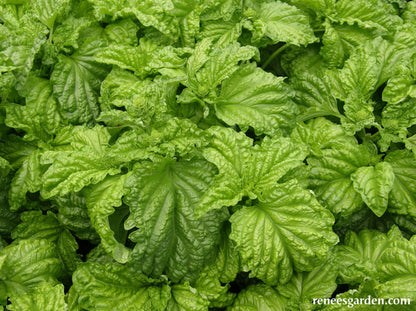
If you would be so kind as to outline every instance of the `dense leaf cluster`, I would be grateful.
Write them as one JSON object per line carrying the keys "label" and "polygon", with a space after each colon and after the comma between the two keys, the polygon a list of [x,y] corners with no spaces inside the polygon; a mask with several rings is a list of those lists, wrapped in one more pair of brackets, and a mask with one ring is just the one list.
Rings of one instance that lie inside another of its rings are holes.
{"label": "dense leaf cluster", "polygon": [[[400,0],[81,0],[0,0],[0,309],[21,311],[144,310],[242,310],[345,310],[346,305],[315,305],[312,298],[409,298],[416,302],[416,123],[416,2]],[[406,306],[362,306],[353,310],[406,310]]]}

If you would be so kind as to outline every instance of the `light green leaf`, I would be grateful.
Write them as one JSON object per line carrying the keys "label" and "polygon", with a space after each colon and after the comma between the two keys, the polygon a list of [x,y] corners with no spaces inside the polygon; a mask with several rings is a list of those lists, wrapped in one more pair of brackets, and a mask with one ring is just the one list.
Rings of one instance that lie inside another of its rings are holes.
{"label": "light green leaf", "polygon": [[105,29],[105,33],[109,39],[111,41],[117,44],[131,45],[133,46],[138,44],[137,33],[139,27],[130,19],[123,19],[108,25]]}
{"label": "light green leaf", "polygon": [[366,229],[361,231],[357,234],[351,231],[347,233],[344,241],[344,245],[338,245],[336,248],[335,258],[340,270],[339,271],[339,275],[341,282],[351,284],[361,283],[366,277],[378,277],[378,273],[377,262],[387,247],[389,242],[387,235],[375,230],[370,230]]}
{"label": "light green leaf", "polygon": [[331,231],[334,220],[332,214],[318,203],[310,192],[301,188],[295,181],[280,184],[269,190],[259,202],[250,207],[244,207],[233,214],[229,220],[232,224],[231,239],[235,240],[242,259],[243,271],[250,271],[250,276],[259,278],[268,284],[275,285],[289,281],[295,269],[310,271],[324,260],[328,254],[329,248],[338,242],[338,237]]}
{"label": "light green leaf", "polygon": [[0,255],[0,294],[3,299],[12,296],[18,296],[28,292],[37,287],[47,283],[54,285],[58,283],[57,279],[61,274],[62,269],[60,261],[57,254],[55,245],[48,241],[35,239],[33,240],[23,240],[15,242],[1,250]]}
{"label": "light green leaf", "polygon": [[169,311],[208,311],[209,301],[205,299],[200,295],[196,289],[191,287],[188,282],[184,284],[176,284],[171,287],[171,297],[168,303],[166,310]]}
{"label": "light green leaf", "polygon": [[355,142],[346,144],[339,143],[336,147],[322,150],[322,155],[308,157],[307,161],[311,168],[309,181],[311,187],[319,201],[333,213],[347,215],[360,208],[363,204],[360,194],[355,191],[350,175],[354,173],[359,167],[366,166],[373,163],[376,158],[364,145],[359,145]]}
{"label": "light green leaf", "polygon": [[85,198],[79,194],[71,193],[65,196],[58,197],[53,200],[54,204],[58,210],[57,217],[60,223],[72,232],[74,235],[83,240],[89,240],[93,243],[98,242],[99,238],[92,225],[90,219],[87,208],[85,202]]}
{"label": "light green leaf", "polygon": [[269,286],[264,284],[258,284],[256,285],[252,285],[240,292],[237,297],[232,306],[226,310],[233,311],[256,311],[260,310],[265,311],[286,311],[286,299],[280,295],[276,290]]}
{"label": "light green leaf", "polygon": [[321,76],[305,73],[297,77],[291,81],[296,93],[294,100],[301,109],[301,114],[296,118],[300,121],[303,121],[317,117],[328,116],[333,116],[342,119],[343,115],[338,110],[337,100],[332,91],[330,79],[323,72]]}
{"label": "light green leaf", "polygon": [[315,298],[330,298],[337,287],[336,279],[338,274],[337,268],[330,259],[323,264],[315,268],[309,272],[295,272],[290,281],[285,284],[279,284],[276,289],[284,297],[288,299],[293,306],[299,308],[299,310],[312,310],[313,306],[311,302]]}
{"label": "light green leaf", "polygon": [[345,0],[336,1],[335,7],[335,11],[331,17],[337,21],[343,23],[347,23],[351,25],[357,23],[359,27],[366,28],[374,28],[382,31],[386,34],[390,34],[395,32],[397,28],[401,23],[401,18],[395,14],[392,6],[383,1],[375,0],[365,1],[367,0],[357,0],[353,1]]}
{"label": "light green leaf", "polygon": [[245,195],[253,199],[261,197],[262,193],[267,192],[269,188],[274,186],[283,176],[291,170],[302,165],[302,163],[307,153],[303,145],[293,143],[288,139],[282,138],[264,139],[262,146],[253,147],[251,139],[241,133],[238,133],[230,129],[216,127],[209,130],[212,137],[210,144],[204,151],[204,157],[209,161],[217,166],[219,173],[216,177],[214,183],[204,195],[198,205],[197,215],[202,215],[208,211],[214,209],[218,209],[224,206],[232,206],[237,204]]}
{"label": "light green leaf", "polygon": [[398,150],[387,154],[385,161],[389,163],[393,168],[395,178],[392,189],[389,196],[389,211],[399,214],[408,214],[416,218],[416,160],[413,154],[407,150]]}
{"label": "light green leaf", "polygon": [[232,75],[236,71],[239,69],[238,63],[242,61],[246,61],[256,57],[258,50],[251,46],[240,46],[240,44],[236,42],[223,48],[212,48],[212,42],[207,39],[203,39],[196,47],[192,56],[188,60],[186,68],[187,80],[184,84],[188,87],[200,98],[209,97],[217,97],[217,86]]}
{"label": "light green leaf", "polygon": [[214,166],[205,160],[194,158],[195,159],[177,161],[167,160],[153,163],[147,162],[137,165],[132,176],[128,180],[126,186],[130,191],[125,197],[125,202],[130,208],[130,214],[125,223],[125,230],[132,230],[128,238],[136,244],[132,253],[132,259],[141,270],[148,275],[159,276],[164,271],[173,282],[185,279],[191,280],[196,277],[200,269],[210,258],[215,246],[219,240],[220,227],[223,216],[215,211],[207,214],[203,217],[198,219],[194,216],[194,211],[199,200],[212,182],[215,172]]}
{"label": "light green leaf", "polygon": [[56,100],[54,99],[49,81],[47,80],[36,78],[31,78],[26,85],[28,89],[26,95],[26,105],[24,106],[16,104],[9,104],[5,106],[6,110],[6,115],[5,124],[10,127],[26,131],[25,140],[33,140],[40,139],[46,142],[49,141],[56,132],[60,124],[60,116],[57,110]]}
{"label": "light green leaf", "polygon": [[170,288],[165,284],[166,280],[152,280],[139,273],[131,267],[115,264],[109,264],[103,265],[96,263],[86,263],[78,268],[73,275],[73,286],[78,295],[78,303],[80,307],[89,310],[106,311],[110,308],[115,311],[153,310],[158,311],[166,310],[167,303],[170,298]]}
{"label": "light green leaf", "polygon": [[237,133],[230,129],[215,127],[210,132],[211,136],[210,145],[204,151],[204,157],[218,168],[219,173],[215,178],[214,184],[204,193],[197,207],[197,213],[200,217],[212,209],[219,209],[224,206],[232,206],[237,204],[241,199],[243,195],[243,188],[242,179],[245,160],[250,157],[250,149],[252,145],[252,141],[242,133]]}
{"label": "light green leaf", "polygon": [[202,39],[206,38],[210,40],[220,47],[224,47],[233,43],[238,40],[242,32],[242,26],[239,20],[235,20],[233,19],[228,21],[220,20],[209,21],[202,23],[200,32],[199,37]]}
{"label": "light green leaf", "polygon": [[76,253],[78,249],[78,244],[73,236],[66,228],[61,225],[55,215],[51,212],[44,216],[41,211],[31,211],[22,213],[20,217],[22,221],[18,226],[16,226],[12,233],[12,238],[15,240],[28,239],[44,239],[56,244],[58,256],[61,261],[63,266],[67,273],[72,273],[81,261],[80,256]]}
{"label": "light green leaf", "polygon": [[93,57],[94,53],[104,46],[105,42],[98,40],[87,40],[75,53],[69,56],[59,55],[59,61],[55,66],[51,76],[51,83],[53,88],[53,92],[59,103],[58,107],[61,115],[71,123],[83,123],[91,121],[98,116],[99,110],[97,103],[97,96],[100,84],[108,71],[106,67],[95,62]]}
{"label": "light green leaf", "polygon": [[292,92],[288,86],[283,82],[283,78],[277,77],[264,71],[253,63],[249,65],[242,67],[238,70],[228,79],[222,84],[220,95],[214,102],[216,115],[230,126],[239,125],[242,130],[246,131],[249,126],[253,127],[257,134],[265,134],[274,135],[282,133],[287,134],[294,126],[293,122],[297,110],[295,105],[291,100]]}
{"label": "light green leaf", "polygon": [[357,143],[356,139],[352,136],[347,135],[343,128],[339,125],[332,122],[322,117],[318,117],[310,120],[307,123],[299,122],[293,131],[291,137],[295,142],[305,144],[309,147],[311,153],[315,156],[322,156],[322,150],[327,149],[336,148],[341,145],[349,145]]}
{"label": "light green leaf", "polygon": [[59,195],[66,195],[72,191],[77,192],[91,184],[96,184],[101,181],[108,175],[117,175],[120,171],[117,167],[120,162],[110,162],[105,153],[108,147],[110,136],[106,128],[97,126],[91,129],[84,129],[74,134],[71,140],[72,150],[65,150],[57,152],[53,162],[46,171],[42,177],[43,185],[41,194],[44,198],[48,198]]}
{"label": "light green leaf", "polygon": [[21,166],[17,171],[14,176],[11,182],[8,197],[9,202],[11,210],[17,210],[26,203],[26,192],[35,193],[41,189],[41,180],[40,155],[40,151],[35,149],[30,155],[26,157]]}
{"label": "light green leaf", "polygon": [[359,193],[360,193],[363,200],[372,211],[379,217],[383,215],[387,208],[388,200],[388,196],[392,188],[395,179],[392,166],[387,162],[379,162],[375,166],[359,167],[351,176],[354,188]]}
{"label": "light green leaf", "polygon": [[121,263],[125,263],[130,260],[130,255],[131,251],[118,241],[110,225],[109,216],[115,213],[115,209],[122,205],[121,197],[126,193],[126,189],[124,187],[125,182],[129,175],[128,173],[124,175],[110,176],[106,177],[103,181],[84,190],[86,194],[86,204],[90,218],[92,224],[101,239],[101,243],[104,249],[117,261]]}
{"label": "light green leaf", "polygon": [[41,1],[36,1],[32,3],[34,9],[35,15],[38,19],[52,31],[54,27],[55,19],[62,14],[67,8],[70,1],[68,0],[39,0]]}
{"label": "light green leaf", "polygon": [[100,63],[117,65],[121,68],[131,70],[138,76],[142,78],[157,72],[166,74],[178,72],[172,76],[184,75],[183,68],[186,62],[180,56],[177,50],[171,46],[160,47],[150,41],[140,40],[140,45],[134,47],[126,45],[111,45],[100,50],[95,55],[95,60]]}
{"label": "light green leaf", "polygon": [[220,276],[217,271],[213,270],[208,267],[206,267],[201,273],[198,279],[195,283],[194,286],[198,293],[202,297],[207,301],[210,308],[223,308],[231,305],[235,297],[235,293],[228,292],[230,285],[221,286],[222,285],[219,279]]}
{"label": "light green leaf", "polygon": [[257,43],[264,37],[269,38],[273,44],[280,42],[285,42],[294,45],[307,45],[316,41],[316,37],[314,35],[307,16],[302,11],[295,7],[282,2],[278,1],[274,2],[261,3],[256,17],[253,22],[253,26],[254,30],[253,35],[253,42]]}
{"label": "light green leaf", "polygon": [[14,296],[10,298],[11,304],[7,306],[8,310],[17,311],[37,310],[48,311],[55,311],[66,310],[67,306],[64,297],[65,297],[63,284],[59,284],[53,287],[48,284],[47,284],[35,289],[32,293],[18,296]]}
{"label": "light green leaf", "polygon": [[231,282],[236,278],[237,274],[240,270],[240,256],[237,249],[234,241],[229,238],[229,235],[231,231],[231,226],[227,221],[222,228],[220,244],[218,246],[217,251],[213,265],[213,269],[217,272],[220,282],[225,284]]}

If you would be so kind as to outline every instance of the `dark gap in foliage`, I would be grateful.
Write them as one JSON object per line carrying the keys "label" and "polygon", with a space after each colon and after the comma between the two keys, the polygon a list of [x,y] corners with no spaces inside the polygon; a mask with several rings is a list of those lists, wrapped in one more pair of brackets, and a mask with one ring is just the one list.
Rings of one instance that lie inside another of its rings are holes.
{"label": "dark gap in foliage", "polygon": [[348,284],[338,284],[337,288],[336,289],[333,293],[331,297],[331,298],[335,298],[337,295],[345,292],[349,290],[349,288]]}
{"label": "dark gap in foliage", "polygon": [[81,258],[84,262],[86,259],[87,254],[96,246],[96,245],[92,243],[88,240],[82,240],[75,236],[74,236],[79,247],[77,251],[77,254],[81,255]]}
{"label": "dark gap in foliage", "polygon": [[414,125],[409,128],[408,129],[408,137],[412,136],[416,134],[416,125]]}
{"label": "dark gap in foliage", "polygon": [[329,116],[325,116],[325,118],[334,123],[339,124],[341,123],[340,118],[336,116],[327,115]]}
{"label": "dark gap in foliage", "polygon": [[125,221],[128,217],[130,213],[128,206],[123,205],[120,207],[115,208],[115,212],[108,217],[110,227],[114,233],[114,236],[117,241],[123,244],[126,242],[128,233],[124,228],[124,223]]}
{"label": "dark gap in foliage", "polygon": [[237,275],[236,279],[230,283],[230,287],[229,291],[233,293],[238,293],[242,291],[244,289],[251,285],[262,283],[262,281],[256,278],[250,278],[249,276],[249,272],[239,272]]}
{"label": "dark gap in foliage", "polygon": [[340,114],[345,115],[344,104],[344,102],[337,99],[337,108]]}

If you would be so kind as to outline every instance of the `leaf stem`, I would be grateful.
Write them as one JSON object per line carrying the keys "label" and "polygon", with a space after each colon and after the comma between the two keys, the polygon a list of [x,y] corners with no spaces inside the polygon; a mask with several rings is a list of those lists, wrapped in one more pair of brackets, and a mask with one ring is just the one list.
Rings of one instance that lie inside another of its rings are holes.
{"label": "leaf stem", "polygon": [[266,60],[262,66],[262,69],[264,69],[269,65],[271,61],[275,58],[288,47],[288,44],[285,44],[279,48]]}

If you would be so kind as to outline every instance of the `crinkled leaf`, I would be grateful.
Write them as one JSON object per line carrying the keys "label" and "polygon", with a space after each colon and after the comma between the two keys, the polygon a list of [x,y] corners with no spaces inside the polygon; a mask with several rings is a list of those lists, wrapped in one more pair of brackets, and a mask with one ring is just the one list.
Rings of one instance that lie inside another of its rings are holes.
{"label": "crinkled leaf", "polygon": [[183,69],[185,62],[174,48],[170,46],[163,47],[141,40],[139,46],[135,47],[124,45],[111,45],[98,51],[95,55],[95,60],[101,63],[117,65],[121,68],[131,70],[140,77],[144,77],[157,72],[168,74],[172,73],[174,76],[179,75],[184,75]]}
{"label": "crinkled leaf", "polygon": [[254,63],[241,68],[222,84],[220,95],[215,101],[215,111],[217,116],[226,123],[231,126],[238,125],[243,131],[247,130],[249,126],[253,127],[257,134],[262,134],[275,135],[281,133],[287,134],[294,126],[293,122],[297,110],[294,104],[291,100],[292,92],[288,86],[283,82],[283,78],[279,78],[256,67]]}
{"label": "crinkled leaf", "polygon": [[67,305],[64,298],[65,297],[63,284],[59,284],[53,287],[48,284],[47,284],[35,289],[32,293],[23,295],[10,297],[11,305],[7,306],[8,310],[17,311],[38,310],[47,311],[51,311],[66,310]]}
{"label": "crinkled leaf", "polygon": [[105,41],[92,39],[86,41],[75,53],[69,56],[59,55],[59,61],[55,66],[51,76],[51,83],[53,88],[53,92],[59,103],[58,107],[61,115],[71,123],[82,123],[91,121],[98,116],[99,110],[97,103],[97,97],[99,89],[99,85],[108,71],[107,67],[96,62],[93,57],[94,53],[105,45]]}
{"label": "crinkled leaf", "polygon": [[361,207],[363,203],[360,194],[355,191],[350,175],[354,173],[359,167],[370,165],[376,158],[365,146],[350,142],[346,144],[338,144],[336,147],[322,150],[321,155],[308,157],[307,161],[311,168],[309,180],[311,189],[312,189],[321,203],[331,211],[336,214],[350,214]]}
{"label": "crinkled leaf", "polygon": [[354,188],[361,196],[363,200],[372,211],[379,217],[383,215],[387,208],[388,200],[388,196],[392,188],[394,181],[394,174],[392,166],[387,162],[379,162],[375,166],[359,167],[351,176]]}
{"label": "crinkled leaf", "polygon": [[331,231],[334,219],[331,213],[320,205],[309,191],[303,189],[294,181],[276,186],[268,191],[258,203],[250,207],[244,207],[233,214],[229,220],[232,224],[231,239],[235,240],[242,259],[243,271],[251,271],[250,276],[260,278],[265,282],[273,285],[289,281],[293,273],[293,269],[310,270],[325,259],[331,246],[338,242],[338,237]]}
{"label": "crinkled leaf", "polygon": [[275,289],[267,285],[263,284],[258,284],[256,285],[252,285],[240,292],[235,300],[233,304],[229,309],[231,311],[256,311],[260,310],[269,311],[282,311],[286,310],[286,299],[280,295]]}
{"label": "crinkled leaf", "polygon": [[344,0],[336,1],[335,10],[333,17],[336,21],[347,23],[351,25],[356,23],[363,28],[375,28],[386,33],[393,33],[401,23],[399,16],[395,15],[392,7],[385,2],[377,0],[372,0],[368,1],[364,0],[358,0],[352,1]]}
{"label": "crinkled leaf", "polygon": [[284,138],[264,139],[262,146],[253,147],[251,139],[241,133],[237,133],[231,129],[217,128],[212,128],[211,131],[212,138],[209,145],[204,151],[204,157],[209,161],[217,166],[219,173],[216,177],[213,185],[204,195],[198,205],[197,215],[202,215],[212,209],[218,209],[224,206],[231,206],[237,204],[245,194],[253,199],[261,196],[263,192],[267,192],[269,188],[274,186],[283,176],[291,170],[301,166],[306,155],[306,151],[303,145],[295,144]]}
{"label": "crinkled leaf", "polygon": [[71,193],[67,195],[55,198],[54,201],[58,210],[57,217],[60,223],[72,232],[74,235],[83,240],[89,240],[95,243],[99,238],[92,225],[90,219],[86,205],[84,197],[79,194]]}
{"label": "crinkled leaf", "polygon": [[57,278],[61,275],[62,267],[54,244],[46,240],[35,240],[22,240],[11,244],[3,249],[0,253],[0,291],[2,299],[7,297],[21,295],[43,284],[48,283],[52,285],[58,284]]}
{"label": "crinkled leaf", "polygon": [[60,124],[60,116],[57,110],[56,100],[54,99],[50,85],[48,80],[38,79],[35,78],[28,81],[30,82],[25,85],[29,89],[26,95],[26,105],[24,106],[16,104],[8,104],[6,107],[6,117],[5,124],[10,127],[26,131],[25,140],[31,140],[40,139],[46,141],[50,140],[52,135],[56,132]]}
{"label": "crinkled leaf", "polygon": [[337,268],[331,260],[327,260],[324,264],[318,266],[309,272],[296,272],[288,283],[278,285],[276,289],[283,297],[288,299],[293,306],[299,308],[299,310],[309,310],[312,306],[311,301],[315,298],[330,298],[337,287],[336,279],[338,273]]}
{"label": "crinkled leaf", "polygon": [[66,195],[72,191],[77,192],[86,186],[100,182],[108,175],[116,175],[121,171],[115,167],[118,163],[110,163],[106,157],[105,153],[110,136],[106,128],[98,127],[91,129],[84,129],[73,136],[72,141],[72,150],[58,152],[52,164],[42,176],[43,186],[41,193],[44,198],[49,198],[58,195]]}
{"label": "crinkled leaf", "polygon": [[265,36],[270,39],[272,44],[279,42],[285,42],[294,45],[307,45],[315,41],[316,39],[310,26],[308,18],[302,11],[295,7],[280,1],[273,2],[261,3],[256,17],[253,22],[254,31],[252,40],[256,43]]}
{"label": "crinkled leaf", "polygon": [[170,298],[170,290],[163,280],[155,280],[149,279],[130,267],[114,264],[109,264],[103,265],[96,263],[86,263],[78,268],[73,275],[73,286],[78,294],[78,303],[81,308],[97,310],[108,310],[109,306],[112,310],[122,311],[145,310],[152,310],[159,311],[166,310],[167,303]]}
{"label": "crinkled leaf", "polygon": [[103,181],[96,185],[91,186],[85,190],[86,194],[86,204],[91,222],[99,236],[100,236],[102,245],[107,252],[111,254],[116,261],[124,263],[130,260],[130,250],[128,249],[116,239],[115,234],[112,229],[108,218],[115,212],[115,208],[119,208],[122,204],[121,198],[126,192],[124,185],[126,180],[129,175],[127,173],[126,175],[108,176]]}
{"label": "crinkled leaf", "polygon": [[130,206],[130,214],[125,223],[126,230],[132,230],[128,238],[136,243],[131,257],[145,274],[157,276],[164,272],[174,281],[184,279],[193,279],[214,250],[215,246],[218,242],[221,222],[223,216],[215,211],[207,214],[201,218],[197,219],[194,214],[196,205],[213,180],[215,169],[209,162],[199,159],[175,161],[164,160],[159,163],[143,163],[136,167],[126,186],[130,191],[125,197],[126,204]]}
{"label": "crinkled leaf", "polygon": [[41,173],[42,173],[40,165],[40,152],[37,150],[35,150],[25,159],[21,166],[17,171],[14,176],[11,182],[8,197],[9,202],[11,210],[17,210],[26,203],[26,193],[29,192],[33,193],[39,191],[41,188]]}
{"label": "crinkled leaf", "polygon": [[413,154],[406,150],[400,150],[389,153],[385,158],[385,161],[389,163],[393,168],[395,178],[392,189],[389,196],[389,211],[400,214],[408,214],[414,217],[416,216],[416,160]]}
{"label": "crinkled leaf", "polygon": [[38,19],[52,31],[53,29],[56,18],[61,15],[68,6],[69,0],[42,0],[33,2],[33,6],[35,15]]}
{"label": "crinkled leaf", "polygon": [[56,244],[57,252],[60,259],[67,273],[71,273],[75,271],[76,267],[81,261],[80,256],[76,253],[78,249],[78,244],[70,232],[61,225],[55,215],[50,212],[46,215],[44,215],[39,211],[31,211],[20,214],[22,222],[12,231],[12,238],[16,240],[25,239],[44,239]]}
{"label": "crinkled leaf", "polygon": [[200,295],[196,289],[191,287],[188,282],[184,284],[176,284],[171,287],[171,297],[168,303],[166,310],[169,311],[208,311],[209,301],[205,299]]}

